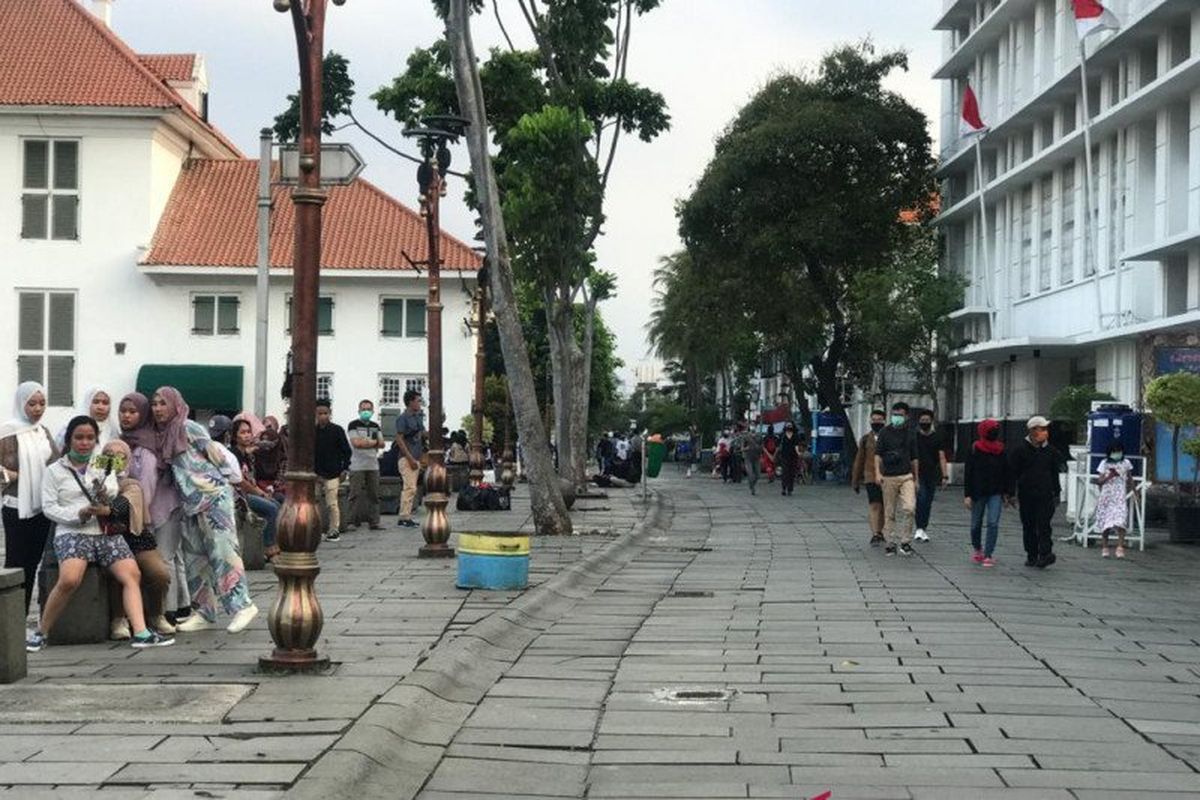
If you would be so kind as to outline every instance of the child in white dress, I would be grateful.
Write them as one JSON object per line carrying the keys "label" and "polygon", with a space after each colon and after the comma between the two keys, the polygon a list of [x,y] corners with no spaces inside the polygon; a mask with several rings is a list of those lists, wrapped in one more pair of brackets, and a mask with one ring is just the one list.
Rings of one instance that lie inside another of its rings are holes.
{"label": "child in white dress", "polygon": [[1107,449],[1106,458],[1098,465],[1096,482],[1100,488],[1096,511],[1096,525],[1102,536],[1101,558],[1109,558],[1109,537],[1115,531],[1118,541],[1115,553],[1117,558],[1124,558],[1128,511],[1127,496],[1132,464],[1125,456],[1122,443],[1114,440]]}

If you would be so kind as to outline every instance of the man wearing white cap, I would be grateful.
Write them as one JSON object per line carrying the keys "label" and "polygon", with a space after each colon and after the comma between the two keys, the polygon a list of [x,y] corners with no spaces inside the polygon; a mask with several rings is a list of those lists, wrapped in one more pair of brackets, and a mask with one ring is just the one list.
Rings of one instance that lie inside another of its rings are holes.
{"label": "man wearing white cap", "polygon": [[1050,422],[1045,417],[1035,416],[1027,421],[1028,437],[1010,451],[1010,465],[1016,482],[1021,521],[1024,535],[1024,547],[1027,555],[1026,566],[1047,567],[1057,560],[1052,551],[1053,543],[1051,520],[1058,504],[1061,492],[1059,474],[1065,470],[1066,459],[1058,449],[1048,444]]}

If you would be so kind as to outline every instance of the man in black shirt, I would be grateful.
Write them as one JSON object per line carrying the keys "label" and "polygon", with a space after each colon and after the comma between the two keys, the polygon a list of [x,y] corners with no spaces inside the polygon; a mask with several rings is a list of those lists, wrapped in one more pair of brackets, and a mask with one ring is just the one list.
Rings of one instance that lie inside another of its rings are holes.
{"label": "man in black shirt", "polygon": [[314,470],[318,477],[328,514],[326,541],[336,541],[340,538],[341,518],[338,495],[341,479],[350,467],[351,449],[344,429],[338,424],[331,422],[331,407],[329,399],[321,399],[316,402],[316,431],[314,445]]}
{"label": "man in black shirt", "polygon": [[1036,415],[1027,422],[1028,437],[1010,451],[1009,462],[1012,477],[1016,483],[1024,546],[1027,555],[1026,566],[1047,567],[1055,562],[1051,520],[1059,502],[1061,491],[1059,476],[1065,469],[1067,459],[1059,450],[1048,444],[1049,432],[1049,420]]}
{"label": "man in black shirt", "polygon": [[919,413],[916,441],[919,469],[919,488],[916,498],[915,527],[914,541],[929,541],[926,530],[929,524],[934,497],[937,488],[948,483],[948,471],[943,440],[935,428],[933,414],[927,410]]}
{"label": "man in black shirt", "polygon": [[[894,555],[897,551],[906,556],[912,554],[913,517],[919,480],[916,442],[908,425],[909,406],[902,402],[897,402],[892,407],[889,425],[877,434],[875,457],[876,471],[883,491],[884,517],[883,533],[887,541],[885,555]],[[901,530],[896,533],[897,523]]]}

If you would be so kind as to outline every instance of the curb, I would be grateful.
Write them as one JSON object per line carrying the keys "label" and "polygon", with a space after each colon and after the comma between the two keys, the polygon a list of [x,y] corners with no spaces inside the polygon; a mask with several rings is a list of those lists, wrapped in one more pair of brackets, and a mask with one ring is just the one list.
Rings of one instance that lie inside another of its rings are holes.
{"label": "curb", "polygon": [[426,660],[372,704],[335,744],[319,758],[284,796],[296,800],[324,800],[332,796],[402,800],[415,797],[438,766],[446,749],[479,702],[536,638],[633,558],[651,531],[661,527],[668,509],[661,495],[654,493],[644,518],[626,535],[563,570],[505,606],[477,622],[450,641],[435,647]]}

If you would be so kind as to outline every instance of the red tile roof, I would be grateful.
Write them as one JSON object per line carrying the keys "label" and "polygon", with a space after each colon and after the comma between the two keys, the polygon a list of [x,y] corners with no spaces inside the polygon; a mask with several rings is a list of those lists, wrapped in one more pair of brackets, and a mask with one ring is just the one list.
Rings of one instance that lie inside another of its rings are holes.
{"label": "red tile roof", "polygon": [[[178,178],[151,245],[141,263],[162,266],[254,267],[257,259],[257,160],[193,160],[187,163]],[[323,212],[322,269],[412,270],[402,251],[419,264],[427,258],[424,220],[415,212],[360,177],[351,186],[331,188]],[[294,238],[294,210],[288,186],[273,185],[269,258],[273,268],[291,267]],[[481,258],[464,242],[442,233],[443,268],[476,270]]]}
{"label": "red tile roof", "polygon": [[186,82],[192,79],[197,55],[189,53],[182,54],[139,54],[138,58],[148,69],[166,81]]}
{"label": "red tile roof", "polygon": [[117,36],[76,0],[0,0],[0,105],[65,106],[177,109],[220,140],[234,154],[238,149],[217,130],[201,119],[192,107]]}

